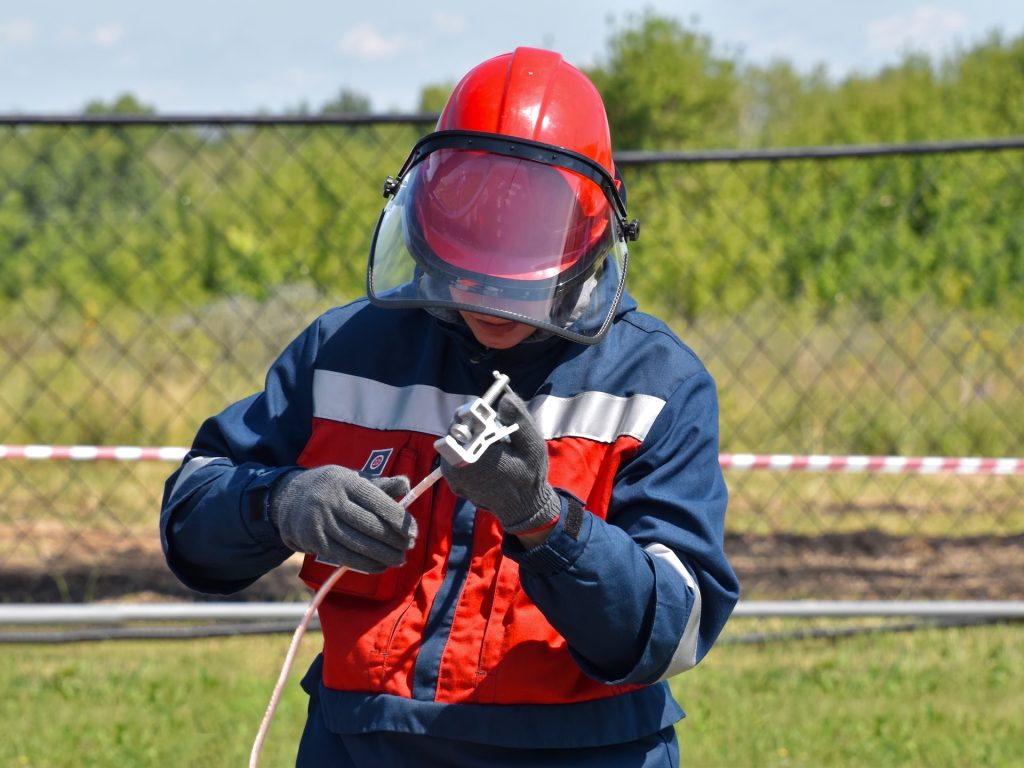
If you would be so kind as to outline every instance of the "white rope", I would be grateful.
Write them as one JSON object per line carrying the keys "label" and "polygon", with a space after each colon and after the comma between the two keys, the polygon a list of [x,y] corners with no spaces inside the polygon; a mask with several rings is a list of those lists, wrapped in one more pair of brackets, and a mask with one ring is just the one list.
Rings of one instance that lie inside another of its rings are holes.
{"label": "white rope", "polygon": [[321,586],[309,604],[293,636],[251,751],[249,764],[250,768],[256,768],[265,739],[296,656],[300,642],[306,631],[310,621],[323,600],[338,580],[348,569],[344,566],[339,566]]}
{"label": "white rope", "polygon": [[[283,664],[261,723],[250,755],[249,768],[256,768],[258,764],[264,742],[295,659],[300,642],[306,631],[308,626],[319,606],[341,576],[350,569],[340,565],[320,587],[307,607],[299,624],[294,633]],[[406,508],[442,476],[441,468],[437,467],[406,494],[399,502],[400,507]]]}

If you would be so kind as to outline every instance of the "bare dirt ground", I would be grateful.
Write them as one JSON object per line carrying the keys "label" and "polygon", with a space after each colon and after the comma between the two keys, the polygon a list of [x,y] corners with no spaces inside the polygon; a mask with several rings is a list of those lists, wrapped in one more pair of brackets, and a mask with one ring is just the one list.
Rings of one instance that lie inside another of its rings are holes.
{"label": "bare dirt ground", "polygon": [[[727,549],[747,599],[933,599],[1024,600],[1024,534],[955,538],[897,537],[874,531],[812,535],[728,535]],[[78,532],[71,540],[58,529],[33,530],[31,549],[0,553],[0,602],[63,602],[193,600],[303,600],[309,593],[297,578],[298,558],[294,558],[247,589],[231,597],[201,595],[184,588],[168,570],[156,538],[127,539],[121,534],[94,531]],[[9,532],[0,531],[0,541]]]}
{"label": "bare dirt ground", "polygon": [[728,536],[727,549],[741,581],[745,597],[756,599],[897,599],[1024,600],[1024,534],[975,536],[959,538],[893,536],[875,530],[807,536],[779,534],[767,536]]}

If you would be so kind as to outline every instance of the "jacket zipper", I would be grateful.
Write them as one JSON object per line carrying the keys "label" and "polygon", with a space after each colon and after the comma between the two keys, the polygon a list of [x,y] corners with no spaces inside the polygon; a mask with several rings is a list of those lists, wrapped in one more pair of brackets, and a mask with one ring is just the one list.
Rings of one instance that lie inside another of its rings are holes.
{"label": "jacket zipper", "polygon": [[[389,634],[388,639],[382,653],[385,658],[385,673],[387,669],[387,663],[396,634],[404,618],[414,601],[415,597],[415,592],[423,576],[422,572],[416,583],[410,590],[406,604],[396,619]],[[434,517],[433,513],[436,500],[436,484],[428,490],[429,498],[429,502],[432,513],[429,517],[432,523]],[[430,471],[432,471],[440,465],[440,456],[435,456],[431,464]],[[430,530],[425,531],[421,531],[420,535],[430,535]]]}

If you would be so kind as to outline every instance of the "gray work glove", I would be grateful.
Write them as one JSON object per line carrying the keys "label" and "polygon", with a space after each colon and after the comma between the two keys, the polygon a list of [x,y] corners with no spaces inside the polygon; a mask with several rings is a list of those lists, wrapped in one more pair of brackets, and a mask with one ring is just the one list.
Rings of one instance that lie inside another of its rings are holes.
{"label": "gray work glove", "polygon": [[393,499],[403,497],[410,489],[408,479],[402,476],[366,479],[353,470],[336,465],[289,472],[274,484],[268,502],[268,516],[286,545],[295,551],[314,554],[322,560],[366,573],[378,573],[404,562],[406,551],[413,547],[417,533],[416,521]]}
{"label": "gray work glove", "polygon": [[546,445],[524,403],[516,394],[506,391],[496,409],[499,421],[508,426],[516,422],[520,426],[508,439],[489,446],[476,462],[458,468],[441,458],[442,472],[454,493],[495,515],[505,531],[513,534],[533,531],[555,520],[560,514],[561,502],[548,481],[548,463]]}

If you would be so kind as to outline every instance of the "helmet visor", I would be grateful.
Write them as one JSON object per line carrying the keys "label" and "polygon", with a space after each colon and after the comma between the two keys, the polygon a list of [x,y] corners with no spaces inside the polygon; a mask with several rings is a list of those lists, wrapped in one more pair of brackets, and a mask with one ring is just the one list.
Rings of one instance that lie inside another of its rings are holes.
{"label": "helmet visor", "polygon": [[[441,146],[413,156],[402,173],[398,189],[381,214],[371,249],[368,276],[369,299],[380,306],[411,306],[481,313],[528,324],[586,344],[597,341],[610,323],[623,289],[628,251],[614,200],[594,178],[556,163],[560,151],[550,147],[545,162],[466,147]],[[571,157],[578,169],[579,156]]]}

